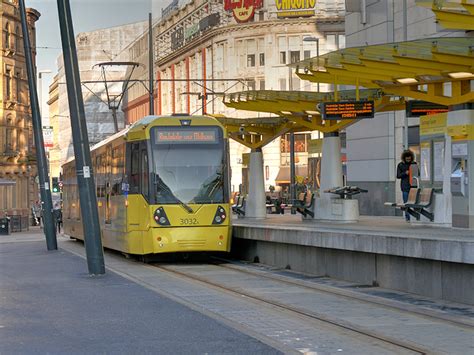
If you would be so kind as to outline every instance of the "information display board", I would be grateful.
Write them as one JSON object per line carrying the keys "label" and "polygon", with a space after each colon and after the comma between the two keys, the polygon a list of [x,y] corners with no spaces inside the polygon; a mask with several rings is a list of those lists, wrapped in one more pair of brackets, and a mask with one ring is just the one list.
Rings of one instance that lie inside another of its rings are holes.
{"label": "information display board", "polygon": [[431,115],[448,112],[448,107],[443,105],[438,104],[419,100],[411,100],[406,103],[406,117],[417,117]]}
{"label": "information display board", "polygon": [[217,129],[209,128],[205,128],[185,129],[177,127],[175,128],[160,128],[155,130],[155,136],[154,134],[156,144],[178,144],[182,143],[191,144],[206,144],[219,142],[218,141]]}
{"label": "information display board", "polygon": [[322,118],[326,120],[332,120],[355,119],[364,119],[373,118],[375,113],[374,106],[374,101],[370,100],[371,101],[356,101],[334,102],[328,102],[321,104],[321,110]]}

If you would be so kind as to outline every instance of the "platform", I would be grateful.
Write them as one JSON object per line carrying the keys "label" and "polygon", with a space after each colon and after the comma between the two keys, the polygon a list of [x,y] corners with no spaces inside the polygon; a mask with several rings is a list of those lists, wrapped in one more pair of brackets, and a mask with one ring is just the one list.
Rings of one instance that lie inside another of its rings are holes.
{"label": "platform", "polygon": [[0,354],[48,353],[59,354],[63,353],[86,354],[106,353],[115,354],[148,353],[231,353],[237,354],[260,353],[275,354],[279,352],[255,339],[213,319],[161,295],[137,283],[131,281],[109,270],[105,276],[90,278],[87,273],[84,259],[63,249],[51,252],[46,251],[43,233],[35,227],[29,232],[13,234],[9,236],[0,235],[0,283],[1,287],[0,310]]}
{"label": "platform", "polygon": [[467,230],[419,225],[407,223],[401,217],[361,217],[360,222],[339,224],[327,222],[302,221],[300,215],[286,215],[269,215],[265,220],[247,219],[234,219],[234,241],[233,252],[238,257],[249,260],[257,259],[262,263],[279,267],[286,267],[299,271],[370,285],[379,285],[384,287],[452,301],[474,304],[474,293],[469,285],[474,284],[474,236],[471,231]]}

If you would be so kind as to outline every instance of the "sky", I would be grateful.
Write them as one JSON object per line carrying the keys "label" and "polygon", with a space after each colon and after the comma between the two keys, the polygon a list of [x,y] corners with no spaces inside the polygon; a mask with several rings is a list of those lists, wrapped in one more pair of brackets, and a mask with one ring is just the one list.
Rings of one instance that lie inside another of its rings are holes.
{"label": "sky", "polygon": [[[162,2],[166,6],[170,0],[70,0],[74,27],[74,32],[76,36],[80,33],[146,20],[153,4],[153,9],[159,9]],[[34,8],[40,12],[41,16],[37,24],[37,67],[39,71],[44,70],[51,70],[53,74],[43,74],[42,96],[43,106],[43,126],[48,122],[48,111],[46,103],[48,94],[48,87],[51,82],[54,75],[57,71],[56,58],[62,53],[57,7],[57,0],[25,0],[26,6]]]}

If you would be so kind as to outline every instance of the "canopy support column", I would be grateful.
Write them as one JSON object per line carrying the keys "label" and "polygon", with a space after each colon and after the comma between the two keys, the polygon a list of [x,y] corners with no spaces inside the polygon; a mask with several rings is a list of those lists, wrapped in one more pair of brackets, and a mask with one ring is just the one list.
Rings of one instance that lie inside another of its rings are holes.
{"label": "canopy support column", "polygon": [[256,218],[261,219],[266,218],[266,201],[264,181],[264,166],[262,148],[256,148],[251,151],[249,162],[249,182],[248,195],[245,210],[245,218]]}
{"label": "canopy support column", "polygon": [[353,222],[358,221],[359,215],[358,200],[354,199],[343,199],[337,195],[325,192],[330,189],[343,186],[343,178],[341,152],[341,143],[338,131],[324,134],[323,143],[321,169],[321,184],[319,197],[315,197],[314,212],[314,220],[326,220],[344,222]]}

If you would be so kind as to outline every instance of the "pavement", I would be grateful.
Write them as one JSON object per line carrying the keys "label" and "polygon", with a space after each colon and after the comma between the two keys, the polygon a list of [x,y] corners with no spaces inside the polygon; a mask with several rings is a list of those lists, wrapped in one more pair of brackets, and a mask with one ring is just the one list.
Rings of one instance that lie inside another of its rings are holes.
{"label": "pavement", "polygon": [[48,353],[52,354],[67,353],[114,353],[167,353],[246,354],[252,353],[275,354],[279,352],[266,344],[212,318],[165,297],[141,285],[110,271],[99,277],[90,277],[87,273],[84,259],[61,248],[57,251],[47,251],[42,231],[33,227],[29,232],[15,233],[9,236],[0,235],[0,354],[31,353]]}

